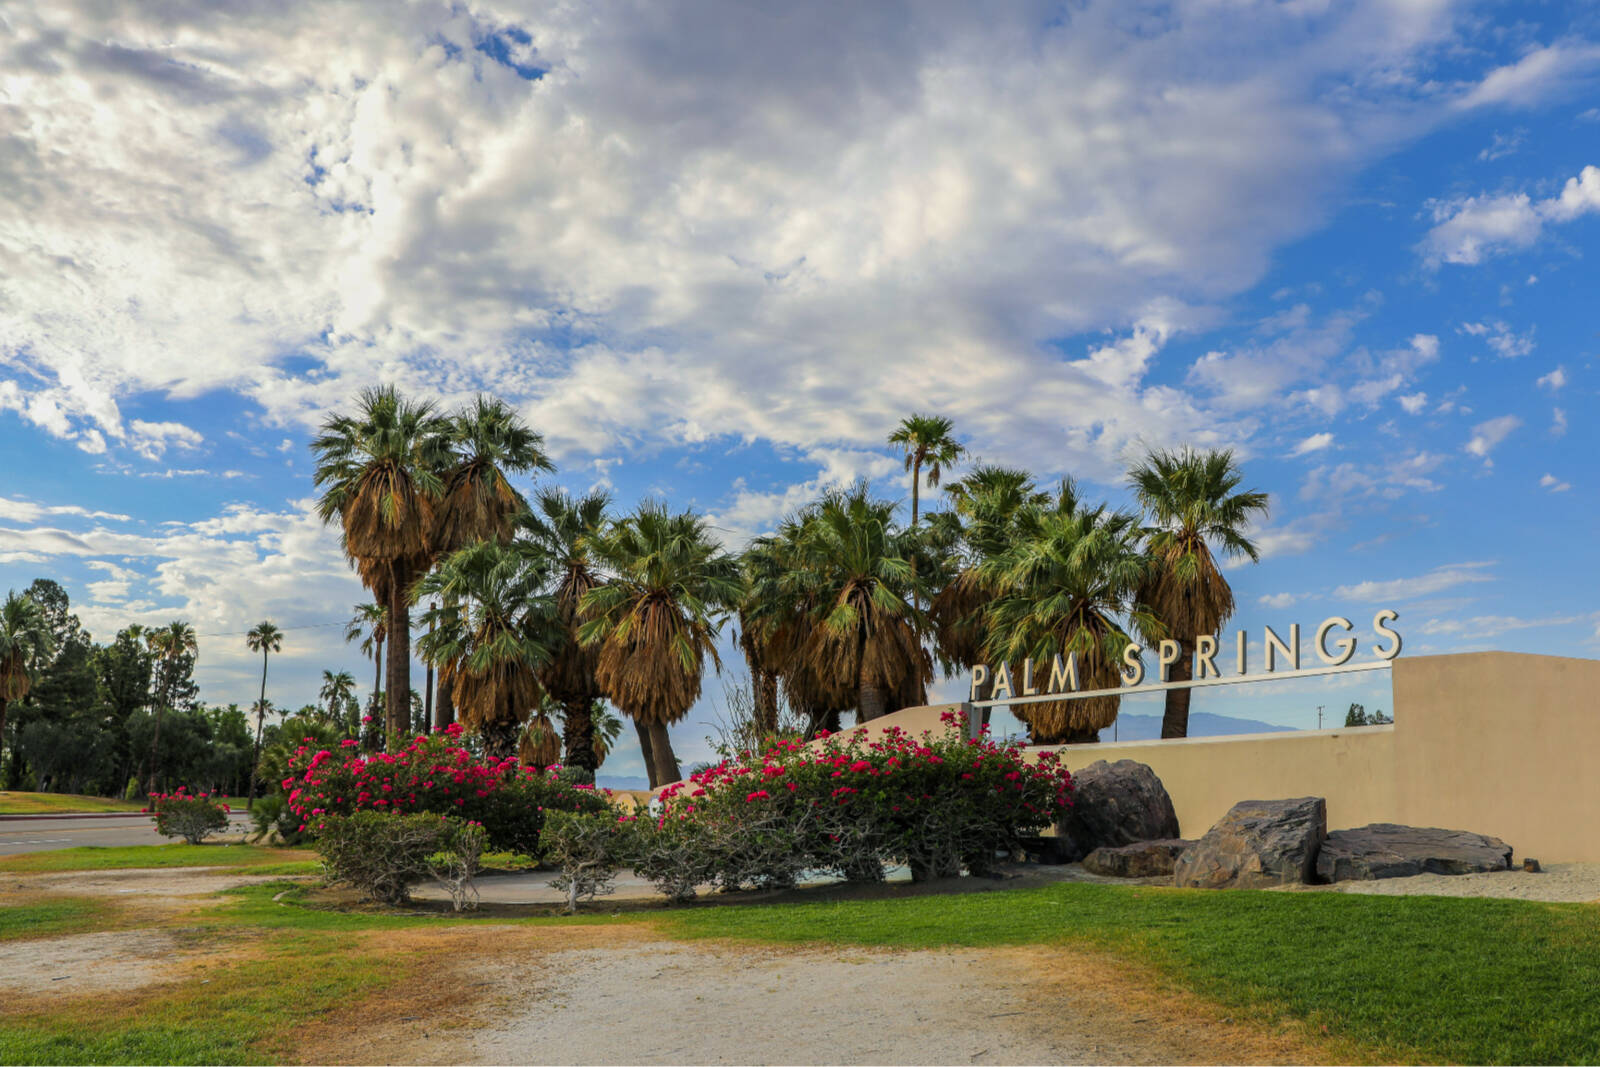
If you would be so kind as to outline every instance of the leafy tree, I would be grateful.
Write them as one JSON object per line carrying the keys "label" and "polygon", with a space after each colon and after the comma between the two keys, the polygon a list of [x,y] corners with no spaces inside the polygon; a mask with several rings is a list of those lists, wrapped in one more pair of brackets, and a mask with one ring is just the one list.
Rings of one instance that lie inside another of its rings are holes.
{"label": "leafy tree", "polygon": [[[912,473],[912,496],[911,529],[915,532],[919,521],[919,495],[924,465],[928,470],[926,482],[929,488],[937,488],[945,468],[957,462],[966,454],[966,449],[952,436],[953,422],[947,417],[916,414],[904,419],[889,436],[888,443],[904,448],[904,468]],[[917,573],[917,557],[914,553],[910,559],[912,577]],[[920,600],[914,595],[914,602],[920,609]]]}
{"label": "leafy tree", "polygon": [[387,606],[375,603],[364,603],[355,606],[353,615],[346,627],[345,638],[347,643],[359,641],[361,652],[374,658],[375,679],[370,702],[373,708],[377,707],[377,696],[383,688],[383,648],[387,635]]}
{"label": "leafy tree", "polygon": [[[257,733],[253,764],[258,766],[260,754],[260,735],[267,708],[266,687],[269,654],[281,650],[282,631],[270,621],[264,620],[247,632],[247,646],[251,651],[260,652],[263,657],[263,668],[259,701],[257,705]],[[252,774],[247,800],[253,801],[256,795],[257,775]]]}
{"label": "leafy tree", "polygon": [[[1129,482],[1148,518],[1147,541],[1152,564],[1138,595],[1159,623],[1157,630],[1146,634],[1147,639],[1170,634],[1179,643],[1181,652],[1170,673],[1171,681],[1190,680],[1195,640],[1199,635],[1217,633],[1234,610],[1234,597],[1214,558],[1211,545],[1217,545],[1230,556],[1259,560],[1259,550],[1246,534],[1252,519],[1268,514],[1268,495],[1258,491],[1237,491],[1243,477],[1230,450],[1202,451],[1185,448],[1175,451],[1153,450],[1129,472]],[[1192,689],[1167,689],[1161,737],[1186,737]]]}
{"label": "leafy tree", "polygon": [[174,663],[186,655],[197,653],[197,639],[192,626],[181,620],[174,620],[165,626],[147,631],[145,635],[146,644],[154,655],[163,684],[158,690],[154,728],[148,762],[150,771],[148,784],[152,791],[155,787],[162,724],[165,710],[171,706],[175,690],[174,681],[178,676]]}
{"label": "leafy tree", "polygon": [[42,719],[30,723],[19,731],[18,746],[31,766],[39,791],[77,793],[83,792],[85,784],[107,776],[115,756],[116,740],[112,733],[89,721],[54,721]]}
{"label": "leafy tree", "polygon": [[690,512],[670,514],[663,505],[646,502],[595,541],[595,554],[612,579],[585,592],[578,606],[585,619],[579,629],[579,642],[599,648],[596,675],[609,700],[643,729],[652,786],[669,783],[682,777],[668,737],[668,725],[681,720],[700,694],[705,659],[721,670],[715,644],[722,616],[738,600],[739,588],[736,563],[719,549],[702,518]]}
{"label": "leafy tree", "polygon": [[113,643],[96,649],[95,664],[101,695],[111,719],[119,730],[134,711],[149,705],[152,701],[153,657],[144,640],[144,627],[134,624],[118,632]]}
{"label": "leafy tree", "polygon": [[356,685],[353,675],[346,671],[333,672],[325,669],[322,673],[323,682],[318,696],[326,703],[326,718],[328,722],[339,723],[343,721],[342,713],[353,696]]}
{"label": "leafy tree", "polygon": [[1375,711],[1369,715],[1361,703],[1350,703],[1344,726],[1353,727],[1389,724],[1393,722],[1392,717],[1385,715],[1381,709]]}
{"label": "leafy tree", "polygon": [[554,488],[540,491],[524,521],[527,537],[547,559],[551,575],[550,597],[555,614],[550,635],[555,648],[539,671],[539,682],[559,707],[563,728],[562,744],[568,764],[594,771],[599,765],[591,710],[603,693],[596,676],[599,647],[583,645],[578,639],[582,598],[602,582],[594,547],[609,523],[610,496],[594,492],[578,498]]}
{"label": "leafy tree", "polygon": [[416,578],[425,572],[434,557],[435,511],[446,484],[442,473],[452,469],[452,427],[431,402],[415,402],[401,397],[392,387],[384,386],[362,392],[354,413],[330,416],[312,445],[317,464],[313,482],[321,492],[317,508],[324,523],[340,523],[344,547],[376,601],[388,608],[386,631],[389,642],[387,690],[387,744],[398,748],[408,731],[410,680],[410,589]]}
{"label": "leafy tree", "polygon": [[52,660],[56,646],[47,614],[32,597],[9,591],[4,604],[0,606],[0,748],[4,743],[7,707],[26,697],[43,666]]}

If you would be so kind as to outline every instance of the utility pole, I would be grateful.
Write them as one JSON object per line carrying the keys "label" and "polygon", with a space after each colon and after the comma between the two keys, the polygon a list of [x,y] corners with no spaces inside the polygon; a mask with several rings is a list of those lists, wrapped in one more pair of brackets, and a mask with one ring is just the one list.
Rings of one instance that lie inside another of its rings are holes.
{"label": "utility pole", "polygon": [[1317,709],[1318,717],[1318,730],[1320,731],[1323,727],[1323,714],[1324,706],[1320,704]]}

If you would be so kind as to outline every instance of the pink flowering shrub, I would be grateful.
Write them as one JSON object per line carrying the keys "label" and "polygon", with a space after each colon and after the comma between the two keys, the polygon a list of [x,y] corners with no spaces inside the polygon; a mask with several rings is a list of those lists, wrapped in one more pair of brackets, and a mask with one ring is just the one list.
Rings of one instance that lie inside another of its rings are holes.
{"label": "pink flowering shrub", "polygon": [[149,806],[141,810],[153,815],[157,832],[166,837],[182,837],[189,845],[199,844],[208,836],[227,827],[230,807],[205,792],[190,794],[181,785],[173,794],[149,793]]}
{"label": "pink flowering shrub", "polygon": [[727,885],[790,885],[802,870],[825,870],[853,880],[880,880],[885,863],[906,862],[916,879],[988,871],[997,853],[1017,850],[1021,840],[1052,824],[1071,801],[1071,778],[1051,752],[1025,761],[1020,743],[998,744],[986,736],[968,740],[962,714],[946,712],[943,731],[914,737],[897,728],[869,737],[851,731],[829,738],[818,752],[791,740],[766,751],[758,762],[724,762],[663,791],[660,817],[645,820],[633,831],[641,840],[664,833],[697,841],[701,881]]}
{"label": "pink flowering shrub", "polygon": [[491,848],[538,857],[539,837],[547,811],[567,811],[597,814],[611,811],[607,793],[561,779],[556,768],[543,769],[519,764],[516,759],[490,760],[477,757],[459,745],[460,725],[453,725],[442,731],[416,738],[401,752],[360,754],[352,741],[335,751],[301,746],[289,760],[289,776],[282,781],[290,807],[306,830],[316,834],[328,816],[367,811],[383,813],[433,813],[482,824]]}

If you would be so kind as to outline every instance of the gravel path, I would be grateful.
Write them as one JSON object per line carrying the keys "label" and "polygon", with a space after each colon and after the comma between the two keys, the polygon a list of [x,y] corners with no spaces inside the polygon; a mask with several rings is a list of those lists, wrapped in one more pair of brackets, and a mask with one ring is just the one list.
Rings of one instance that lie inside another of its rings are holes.
{"label": "gravel path", "polygon": [[1600,863],[1557,863],[1548,865],[1541,873],[1528,873],[1521,870],[1459,875],[1425,874],[1402,878],[1341,882],[1330,885],[1293,887],[1297,891],[1339,892],[1384,895],[1426,895],[1505,898],[1544,902],[1600,902]]}

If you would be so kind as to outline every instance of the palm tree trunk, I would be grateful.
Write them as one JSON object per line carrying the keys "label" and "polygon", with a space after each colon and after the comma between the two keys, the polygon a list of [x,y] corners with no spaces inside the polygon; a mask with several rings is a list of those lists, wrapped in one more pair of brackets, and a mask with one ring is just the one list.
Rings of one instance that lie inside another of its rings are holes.
{"label": "palm tree trunk", "polygon": [[0,766],[3,766],[3,761],[5,745],[5,731],[7,715],[7,710],[9,702],[6,698],[0,696]]}
{"label": "palm tree trunk", "polygon": [[255,799],[259,774],[260,741],[266,706],[265,699],[268,660],[269,652],[263,647],[263,669],[260,696],[257,707],[258,722],[254,746],[251,775],[247,800],[247,806]]}
{"label": "palm tree trunk", "polygon": [[654,722],[649,727],[652,760],[655,768],[656,785],[665,785],[679,781],[682,777],[678,762],[672,749],[666,723]]}
{"label": "palm tree trunk", "polygon": [[[1163,738],[1185,738],[1187,734],[1192,688],[1166,690],[1161,736]],[[1192,666],[1193,646],[1191,641],[1180,640],[1180,656],[1170,667],[1169,681],[1186,681],[1192,679]]]}
{"label": "palm tree trunk", "polygon": [[[430,659],[426,666],[425,676],[423,720],[426,727],[434,725],[435,673],[433,664]],[[429,634],[432,635],[434,631],[434,622],[430,619],[429,626]]]}
{"label": "palm tree trunk", "polygon": [[778,725],[777,688],[778,680],[775,672],[760,670],[754,673],[754,714],[756,727],[763,740],[773,737],[777,733]]}
{"label": "palm tree trunk", "polygon": [[657,780],[657,773],[653,760],[651,738],[648,728],[635,718],[634,723],[647,773],[649,788],[654,789],[660,784]]}
{"label": "palm tree trunk", "polygon": [[521,724],[514,719],[503,719],[481,725],[478,730],[483,742],[485,757],[494,760],[502,760],[515,757],[517,753],[518,738]]}
{"label": "palm tree trunk", "polygon": [[[453,696],[453,687],[441,677],[435,698],[435,726],[441,729],[448,726],[456,721],[456,714]],[[454,607],[457,601],[453,596],[446,599],[445,604],[450,607]]]}
{"label": "palm tree trunk", "polygon": [[885,693],[882,687],[863,680],[858,691],[858,717],[861,724],[885,715],[886,709]]}
{"label": "palm tree trunk", "polygon": [[390,563],[390,600],[388,626],[388,645],[386,712],[386,747],[391,751],[398,751],[410,730],[410,697],[409,668],[410,664],[409,607],[407,600],[407,569],[403,561],[395,560]]}
{"label": "palm tree trunk", "polygon": [[[913,470],[912,499],[912,517],[911,527],[914,532],[918,524],[919,512],[919,493],[921,456],[917,455]],[[917,560],[914,553],[911,560],[911,574],[913,586],[913,605],[920,611],[920,596],[915,591]]]}
{"label": "palm tree trunk", "polygon": [[592,705],[589,699],[570,699],[563,702],[563,761],[567,766],[581,767],[593,772],[599,767],[594,748],[594,725],[591,711]]}
{"label": "palm tree trunk", "polygon": [[148,766],[147,791],[152,792],[156,790],[157,778],[157,765],[159,742],[164,710],[164,705],[157,703],[155,721],[152,743],[148,760]]}

